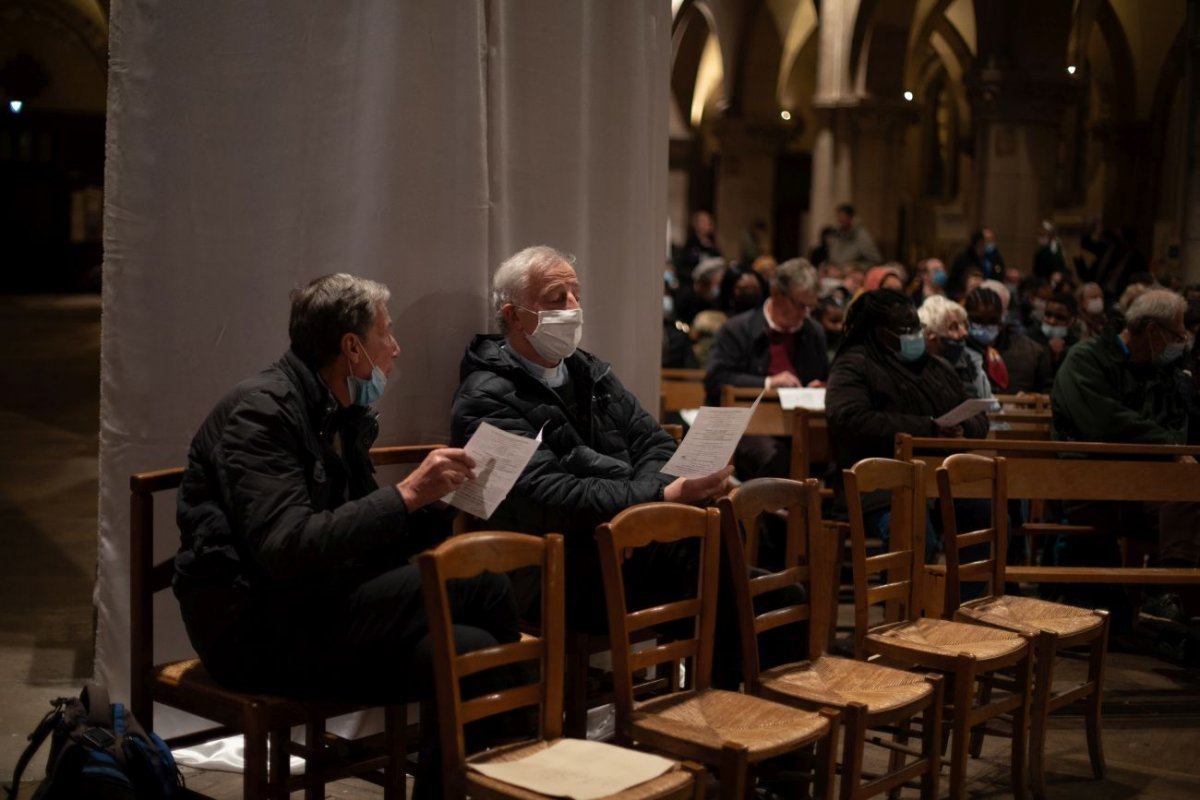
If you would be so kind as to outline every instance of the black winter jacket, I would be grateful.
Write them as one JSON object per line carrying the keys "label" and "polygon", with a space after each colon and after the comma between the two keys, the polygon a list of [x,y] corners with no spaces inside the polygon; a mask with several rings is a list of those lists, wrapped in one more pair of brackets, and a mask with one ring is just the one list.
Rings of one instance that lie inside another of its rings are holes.
{"label": "black winter jacket", "polygon": [[[449,533],[449,514],[423,509],[410,515],[394,486],[376,487],[368,451],[378,432],[376,414],[359,406],[342,409],[314,371],[289,350],[276,364],[234,388],[211,412],[192,441],[177,501],[177,520],[183,539],[175,560],[174,589],[183,606],[189,633],[202,659],[231,655],[237,640],[255,637],[255,624],[287,608],[299,617],[350,582],[397,565]],[[335,439],[340,440],[342,455],[335,448]]]}
{"label": "black winter jacket", "polygon": [[[710,351],[705,379],[706,405],[719,405],[721,386],[726,384],[743,387],[763,387],[770,361],[769,328],[762,305],[730,318],[718,331]],[[810,318],[806,318],[801,328],[794,335],[793,373],[805,384],[818,380],[825,381],[828,375],[828,360],[825,335],[820,325]]]}
{"label": "black winter jacket", "polygon": [[462,447],[481,421],[532,438],[542,431],[542,443],[507,497],[488,522],[489,527],[540,534],[554,532],[565,534],[568,552],[584,550],[593,561],[595,527],[631,505],[662,499],[663,488],[675,478],[659,472],[676,448],[674,440],[612,373],[611,366],[581,349],[566,360],[575,407],[564,400],[562,392],[553,390],[527,372],[505,346],[502,335],[477,335],[464,355],[452,413],[452,444]]}
{"label": "black winter jacket", "polygon": [[[951,410],[968,398],[966,392],[955,370],[942,359],[928,355],[911,364],[902,363],[896,356],[871,343],[853,345],[839,353],[832,367],[826,395],[826,411],[830,438],[835,444],[837,464],[845,470],[862,459],[872,457],[893,458],[895,434],[906,433],[916,436],[936,436],[938,428],[932,419]],[[989,427],[986,414],[980,413],[962,423],[966,438],[984,438]]]}

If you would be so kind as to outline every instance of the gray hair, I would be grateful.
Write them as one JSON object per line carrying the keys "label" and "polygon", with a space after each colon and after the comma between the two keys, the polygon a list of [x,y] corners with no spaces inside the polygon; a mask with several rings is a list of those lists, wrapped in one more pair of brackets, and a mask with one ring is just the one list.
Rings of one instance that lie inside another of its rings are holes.
{"label": "gray hair", "polygon": [[801,258],[793,258],[778,265],[774,274],[770,280],[770,286],[773,290],[777,288],[786,294],[790,295],[796,291],[814,291],[817,285],[818,275],[817,271],[808,260]]}
{"label": "gray hair", "polygon": [[940,295],[933,295],[926,298],[918,310],[918,316],[922,325],[937,335],[942,336],[948,332],[950,323],[956,319],[966,325],[968,317],[966,310],[960,305]]}
{"label": "gray hair", "polygon": [[1126,328],[1133,333],[1142,333],[1150,322],[1156,322],[1162,327],[1169,327],[1178,315],[1186,313],[1187,302],[1183,297],[1168,290],[1149,290],[1137,297],[1130,305],[1126,313]]}
{"label": "gray hair", "polygon": [[390,290],[381,283],[345,273],[336,273],[316,278],[303,287],[295,289],[291,294],[291,309],[289,323],[289,334],[292,350],[308,365],[319,368],[334,360],[341,351],[341,339],[347,333],[353,333],[364,339],[374,322],[377,307],[390,299]]}
{"label": "gray hair", "polygon": [[507,304],[521,305],[527,302],[527,296],[534,275],[550,268],[559,263],[574,264],[575,260],[574,256],[545,245],[528,247],[509,257],[497,268],[492,281],[492,294],[493,308],[497,324],[502,333],[507,333],[507,323],[504,318],[503,309]]}

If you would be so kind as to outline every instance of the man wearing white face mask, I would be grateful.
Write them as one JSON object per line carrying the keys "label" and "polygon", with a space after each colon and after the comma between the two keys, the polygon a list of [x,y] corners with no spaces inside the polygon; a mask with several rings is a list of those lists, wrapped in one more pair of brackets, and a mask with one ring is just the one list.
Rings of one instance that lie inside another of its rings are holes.
{"label": "man wearing white face mask", "polygon": [[[489,527],[536,533],[559,532],[566,536],[568,613],[574,625],[604,628],[604,607],[594,535],[595,527],[631,505],[658,500],[693,503],[714,496],[730,472],[729,468],[697,480],[675,479],[659,471],[675,450],[675,442],[614,375],[611,366],[579,348],[584,316],[580,303],[580,285],[570,257],[550,247],[538,246],[514,254],[499,267],[493,279],[493,303],[502,334],[476,336],[464,354],[452,415],[452,442],[464,444],[482,421],[531,438],[542,432],[542,444],[506,499],[488,521]],[[526,593],[522,605],[532,601],[532,594]]]}

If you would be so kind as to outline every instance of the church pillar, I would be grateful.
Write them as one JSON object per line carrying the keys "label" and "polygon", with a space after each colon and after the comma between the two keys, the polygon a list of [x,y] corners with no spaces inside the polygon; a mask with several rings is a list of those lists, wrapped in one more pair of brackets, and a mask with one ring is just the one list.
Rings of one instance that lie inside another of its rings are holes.
{"label": "church pillar", "polygon": [[1188,0],[1186,25],[1187,33],[1187,44],[1185,56],[1184,90],[1186,99],[1186,136],[1182,214],[1182,240],[1181,267],[1185,284],[1200,282],[1200,0]]}
{"label": "church pillar", "polygon": [[718,143],[720,155],[713,212],[716,218],[718,244],[727,259],[731,261],[740,258],[740,234],[751,227],[755,220],[764,220],[770,229],[774,221],[774,186],[777,157],[793,131],[784,124],[723,117],[714,124],[713,133]]}

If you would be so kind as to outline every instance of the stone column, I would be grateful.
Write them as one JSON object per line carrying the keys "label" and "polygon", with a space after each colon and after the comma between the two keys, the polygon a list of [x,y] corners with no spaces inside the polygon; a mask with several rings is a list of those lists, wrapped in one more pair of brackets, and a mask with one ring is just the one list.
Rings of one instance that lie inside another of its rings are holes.
{"label": "stone column", "polygon": [[847,146],[852,153],[853,171],[850,182],[851,193],[848,197],[856,206],[857,213],[877,243],[885,260],[905,259],[907,254],[899,252],[900,241],[908,239],[908,231],[900,231],[900,209],[911,204],[909,189],[915,179],[908,154],[908,133],[919,121],[918,107],[903,101],[872,99],[844,112],[849,118]]}
{"label": "stone column", "polygon": [[734,118],[722,118],[715,123],[713,129],[721,154],[716,182],[716,194],[713,211],[716,219],[718,244],[726,258],[731,261],[740,257],[740,234],[757,219],[763,219],[770,229],[774,222],[774,186],[777,157],[793,132],[788,126],[776,121],[756,121]]}
{"label": "stone column", "polygon": [[988,227],[993,230],[1006,264],[1030,273],[1040,220],[1050,217],[1054,204],[1057,140],[1061,111],[1070,93],[1077,90],[1065,77],[1033,71],[985,68],[975,73],[970,84],[976,131],[975,165],[977,217],[970,227]]}
{"label": "stone column", "polygon": [[851,177],[853,173],[844,108],[857,102],[848,62],[852,42],[854,22],[858,12],[859,0],[841,0],[834,2],[828,0],[820,5],[819,50],[815,91],[813,103],[818,118],[812,157],[812,184],[806,246],[811,247],[818,241],[820,228],[833,222],[833,208],[840,202],[852,200]]}
{"label": "stone column", "polygon": [[1184,80],[1185,84],[1187,117],[1186,124],[1185,170],[1181,219],[1181,267],[1185,284],[1200,282],[1200,0],[1188,0],[1187,11],[1187,44]]}

